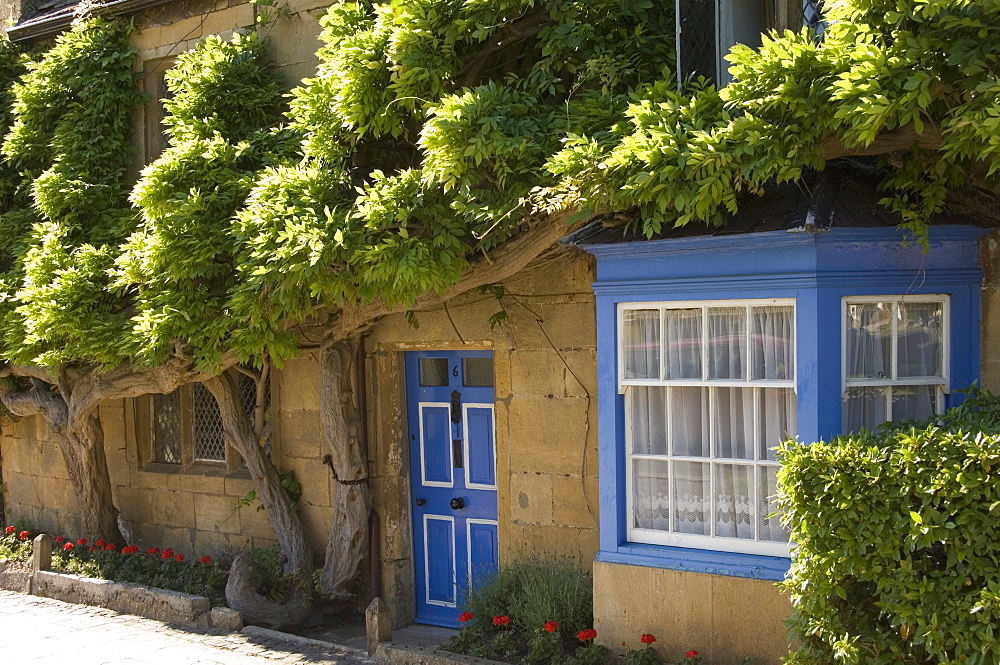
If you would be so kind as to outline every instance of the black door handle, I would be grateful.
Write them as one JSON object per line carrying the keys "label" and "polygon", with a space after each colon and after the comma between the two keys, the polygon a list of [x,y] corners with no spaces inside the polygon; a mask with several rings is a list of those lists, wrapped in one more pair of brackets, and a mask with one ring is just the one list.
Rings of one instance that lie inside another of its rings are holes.
{"label": "black door handle", "polygon": [[464,499],[460,497],[457,497],[450,500],[450,507],[455,510],[461,509],[465,507]]}
{"label": "black door handle", "polygon": [[417,498],[415,502],[417,506],[422,506],[426,504],[426,499],[424,498]]}

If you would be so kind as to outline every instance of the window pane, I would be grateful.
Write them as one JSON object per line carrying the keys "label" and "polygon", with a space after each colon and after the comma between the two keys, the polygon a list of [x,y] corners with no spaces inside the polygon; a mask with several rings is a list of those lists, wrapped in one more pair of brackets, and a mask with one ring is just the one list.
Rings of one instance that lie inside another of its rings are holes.
{"label": "window pane", "polygon": [[892,391],[892,420],[896,421],[915,420],[922,420],[931,416],[936,412],[936,400],[937,386],[921,385],[919,386],[893,386]]}
{"label": "window pane", "polygon": [[897,332],[897,368],[899,377],[918,377],[943,376],[942,352],[943,310],[941,303],[904,303],[900,305],[901,311]]}
{"label": "window pane", "polygon": [[181,443],[182,435],[180,390],[167,394],[153,394],[153,432],[154,454],[155,462],[176,464],[181,462]]}
{"label": "window pane", "polygon": [[753,459],[754,421],[753,388],[716,388],[711,390],[711,408],[715,437],[715,455],[722,458]]}
{"label": "window pane", "polygon": [[445,386],[449,386],[448,369],[448,360],[445,358],[419,358],[419,377],[421,386],[436,387]]}
{"label": "window pane", "polygon": [[633,496],[635,521],[635,526],[641,528],[663,530],[669,530],[669,502],[668,463],[664,461],[646,460],[635,460],[634,465],[634,492]]}
{"label": "window pane", "polygon": [[755,510],[753,508],[753,475],[754,467],[750,465],[735,465],[725,464],[716,466],[715,502],[716,518],[716,535],[721,537],[753,539],[754,535]]}
{"label": "window pane", "polygon": [[865,378],[891,378],[891,344],[893,303],[855,303],[847,305],[846,334],[846,367],[848,379]]}
{"label": "window pane", "polygon": [[669,419],[673,444],[673,454],[679,456],[688,456],[709,457],[708,427],[705,401],[707,388],[697,387],[671,387],[669,391],[670,400],[669,407]]}
{"label": "window pane", "polygon": [[847,389],[843,404],[843,433],[849,433],[856,432],[862,429],[871,429],[888,420],[886,401],[886,389],[875,387],[856,387]]}
{"label": "window pane", "polygon": [[622,348],[624,363],[624,379],[660,379],[660,310],[625,310],[623,317]]}
{"label": "window pane", "polygon": [[746,309],[742,307],[737,308],[709,308],[708,313],[708,334],[709,354],[708,379],[746,379]]}
{"label": "window pane", "polygon": [[703,372],[701,347],[702,335],[702,309],[684,309],[666,310],[665,315],[665,350],[666,354],[665,371],[665,379],[702,379]]}
{"label": "window pane", "polygon": [[631,408],[633,453],[667,455],[667,442],[666,387],[629,386],[626,394]]}
{"label": "window pane", "polygon": [[792,307],[783,306],[751,307],[752,319],[753,379],[790,380],[794,377],[794,313]]}
{"label": "window pane", "polygon": [[779,516],[769,518],[768,515],[778,510],[775,501],[777,493],[777,467],[769,466],[759,469],[760,479],[760,487],[759,491],[760,501],[759,517],[760,521],[760,540],[776,542],[787,542],[789,538],[788,530],[781,524]]}
{"label": "window pane", "polygon": [[767,388],[757,390],[759,399],[758,410],[758,438],[760,445],[759,460],[776,461],[776,447],[780,442],[795,437],[797,433],[797,413],[796,398],[793,388]]}
{"label": "window pane", "polygon": [[710,464],[691,462],[673,462],[673,487],[671,493],[674,500],[673,513],[676,532],[706,535],[711,535],[709,494],[710,490]]}
{"label": "window pane", "polygon": [[494,371],[492,358],[463,358],[463,385],[470,387],[492,387],[494,384]]}
{"label": "window pane", "polygon": [[225,461],[225,444],[221,416],[216,402],[213,395],[201,383],[194,383],[192,394],[193,403],[194,453],[195,459],[205,461]]}

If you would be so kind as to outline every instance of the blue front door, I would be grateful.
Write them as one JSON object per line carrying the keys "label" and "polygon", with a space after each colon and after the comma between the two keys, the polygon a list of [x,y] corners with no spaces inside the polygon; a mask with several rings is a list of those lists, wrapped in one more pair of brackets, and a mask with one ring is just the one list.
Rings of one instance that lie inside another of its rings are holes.
{"label": "blue front door", "polygon": [[414,352],[406,354],[406,365],[411,481],[411,504],[413,519],[418,623],[457,627],[464,592],[495,572],[498,560],[496,472],[494,437],[494,377],[492,352]]}

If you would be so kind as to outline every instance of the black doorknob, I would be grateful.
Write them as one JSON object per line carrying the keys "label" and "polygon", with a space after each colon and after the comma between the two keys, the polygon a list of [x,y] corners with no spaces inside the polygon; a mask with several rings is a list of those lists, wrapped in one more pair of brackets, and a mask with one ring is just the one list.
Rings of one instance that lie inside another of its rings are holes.
{"label": "black doorknob", "polygon": [[424,498],[417,498],[415,502],[417,506],[422,506],[426,504],[426,499]]}
{"label": "black doorknob", "polygon": [[465,504],[464,499],[460,497],[457,497],[450,500],[450,507],[455,510],[464,508]]}

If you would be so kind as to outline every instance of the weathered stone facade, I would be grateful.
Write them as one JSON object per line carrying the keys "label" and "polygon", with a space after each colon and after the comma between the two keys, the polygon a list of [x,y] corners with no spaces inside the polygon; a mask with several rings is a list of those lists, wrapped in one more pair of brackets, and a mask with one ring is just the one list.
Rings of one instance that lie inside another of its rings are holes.
{"label": "weathered stone facade", "polygon": [[[496,437],[501,562],[521,558],[561,559],[589,569],[598,547],[597,514],[596,377],[592,258],[567,251],[536,263],[505,284],[509,294],[502,303],[510,318],[492,330],[489,321],[502,305],[491,295],[471,294],[449,303],[448,309],[417,313],[418,328],[398,314],[379,321],[365,337],[369,456],[375,508],[381,521],[381,588],[398,626],[412,621],[415,590],[402,353],[412,350],[493,350],[495,363]],[[132,540],[141,547],[160,546],[197,556],[275,544],[266,515],[250,506],[234,511],[232,506],[252,488],[248,475],[237,465],[195,463],[184,466],[153,463],[138,434],[137,401],[129,400],[102,405],[101,414],[116,503]],[[304,489],[299,513],[315,553],[322,554],[332,514],[331,497],[333,479],[323,457],[320,429],[320,373],[315,351],[305,351],[272,377],[272,454],[280,471],[293,471]],[[7,521],[23,518],[42,530],[74,537],[81,536],[75,498],[57,445],[41,419],[30,417],[4,428],[0,444],[7,495]]]}

